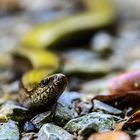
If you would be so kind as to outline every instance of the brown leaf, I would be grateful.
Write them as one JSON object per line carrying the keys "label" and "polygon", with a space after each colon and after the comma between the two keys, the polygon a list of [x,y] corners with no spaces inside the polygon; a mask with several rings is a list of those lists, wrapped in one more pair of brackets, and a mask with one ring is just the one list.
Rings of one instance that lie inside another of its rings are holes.
{"label": "brown leaf", "polygon": [[115,125],[115,127],[114,131],[121,131],[125,123],[127,122],[128,118],[123,120],[119,122],[118,121]]}
{"label": "brown leaf", "polygon": [[138,111],[132,114],[126,122],[123,127],[123,129],[125,129],[129,127],[130,128],[134,129],[138,129],[140,124],[140,110],[138,110]]}
{"label": "brown leaf", "polygon": [[93,134],[87,139],[90,140],[130,140],[130,139],[129,135],[125,133],[120,131],[121,132],[117,131],[119,132],[113,132],[99,133]]}
{"label": "brown leaf", "polygon": [[123,94],[121,93],[113,95],[103,96],[105,95],[100,95],[93,98],[92,100],[96,99],[106,103],[110,105],[115,106],[117,108],[121,109],[125,109],[131,107],[134,109],[139,109],[140,107],[140,91],[132,91],[124,93]]}
{"label": "brown leaf", "polygon": [[119,75],[121,76],[116,77],[112,80],[111,80],[109,84],[109,88],[110,94],[121,94],[131,91],[136,91],[134,90],[139,91],[140,91],[140,71],[132,71],[134,72],[129,72]]}

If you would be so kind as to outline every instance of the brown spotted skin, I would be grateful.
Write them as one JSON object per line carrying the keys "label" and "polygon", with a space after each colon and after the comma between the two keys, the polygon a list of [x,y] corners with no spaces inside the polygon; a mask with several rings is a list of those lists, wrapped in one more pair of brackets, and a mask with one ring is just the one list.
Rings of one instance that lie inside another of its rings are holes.
{"label": "brown spotted skin", "polygon": [[21,81],[19,95],[19,100],[24,106],[29,108],[30,109],[34,109],[39,108],[46,107],[50,105],[51,105],[56,102],[59,97],[63,92],[65,89],[67,85],[67,79],[65,75],[61,74],[56,74],[49,76],[40,81],[40,83],[35,84],[30,87],[32,88],[26,87],[25,88]]}

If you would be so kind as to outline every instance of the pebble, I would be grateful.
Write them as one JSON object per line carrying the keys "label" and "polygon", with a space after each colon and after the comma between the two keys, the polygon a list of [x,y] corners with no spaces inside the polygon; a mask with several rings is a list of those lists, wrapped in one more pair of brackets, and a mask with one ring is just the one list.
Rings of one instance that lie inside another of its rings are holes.
{"label": "pebble", "polygon": [[55,123],[56,124],[60,126],[61,126],[65,125],[68,121],[78,116],[78,114],[75,109],[75,105],[76,105],[75,103],[80,101],[80,94],[77,92],[71,92],[65,91],[60,97],[57,102],[55,114],[54,119],[53,119]]}
{"label": "pebble", "polygon": [[111,53],[112,52],[113,40],[111,36],[112,35],[107,34],[109,33],[103,32],[99,32],[95,34],[95,35],[91,40],[91,44],[90,42],[91,46],[91,49],[96,52],[102,56],[105,56]]}
{"label": "pebble", "polygon": [[96,110],[101,110],[107,113],[114,114],[114,115],[118,115],[122,114],[122,111],[109,105],[102,102],[98,100],[93,100],[93,109]]}
{"label": "pebble", "polygon": [[34,117],[31,119],[31,123],[38,129],[39,129],[46,123],[51,122],[53,115],[51,111],[49,111],[42,113],[38,114]]}
{"label": "pebble", "polygon": [[115,123],[112,116],[108,114],[105,114],[101,112],[93,112],[88,114],[87,114],[81,117],[76,118],[69,121],[64,127],[64,129],[71,133],[71,134],[75,134],[76,133],[78,135],[87,135],[91,133],[91,131],[98,132],[106,132],[112,130],[114,127],[114,123]]}
{"label": "pebble", "polygon": [[11,101],[9,101],[7,102],[1,106],[0,113],[1,115],[5,115],[8,119],[11,119],[15,121],[22,121],[31,117],[31,115],[28,110],[28,109],[22,106],[18,103]]}
{"label": "pebble", "polygon": [[11,120],[10,120],[6,123],[4,123],[0,124],[0,140],[20,140],[20,133],[18,128],[17,123]]}
{"label": "pebble", "polygon": [[38,139],[36,140],[76,140],[76,138],[72,135],[70,134],[62,128],[53,124],[49,123],[48,123],[44,125],[43,125],[39,132],[38,137]]}
{"label": "pebble", "polygon": [[34,125],[30,122],[27,121],[24,125],[24,132],[32,132],[36,131],[36,129]]}

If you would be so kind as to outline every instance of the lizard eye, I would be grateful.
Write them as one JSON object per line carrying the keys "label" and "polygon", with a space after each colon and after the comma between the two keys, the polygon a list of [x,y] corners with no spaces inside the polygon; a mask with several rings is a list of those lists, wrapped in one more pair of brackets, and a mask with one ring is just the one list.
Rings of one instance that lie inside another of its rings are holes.
{"label": "lizard eye", "polygon": [[59,79],[57,75],[55,75],[54,78],[55,81],[58,81]]}
{"label": "lizard eye", "polygon": [[43,87],[47,86],[49,82],[46,80],[41,80],[40,85],[42,87]]}

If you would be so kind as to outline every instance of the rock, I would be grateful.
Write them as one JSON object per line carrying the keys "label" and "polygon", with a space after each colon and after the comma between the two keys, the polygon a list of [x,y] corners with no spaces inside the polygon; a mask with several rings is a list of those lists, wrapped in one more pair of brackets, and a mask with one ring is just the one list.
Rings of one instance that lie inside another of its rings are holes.
{"label": "rock", "polygon": [[9,91],[13,93],[17,93],[19,88],[19,81],[16,81],[12,82],[9,86]]}
{"label": "rock", "polygon": [[78,114],[75,109],[75,103],[79,101],[80,99],[80,94],[76,92],[67,92],[67,91],[63,93],[60,97],[57,102],[55,114],[54,119],[53,119],[56,124],[60,126],[61,126],[65,125],[68,121],[78,116]]}
{"label": "rock", "polygon": [[8,120],[7,116],[3,114],[0,114],[0,122],[7,122]]}
{"label": "rock", "polygon": [[66,73],[71,74],[71,73],[83,76],[87,76],[85,75],[84,74],[100,76],[101,75],[106,74],[112,70],[112,68],[111,64],[106,61],[107,60],[102,60],[98,58],[96,54],[90,51],[80,50],[80,49],[78,50],[70,51],[67,53],[65,53],[64,60],[64,64],[63,71]]}
{"label": "rock", "polygon": [[24,132],[32,132],[36,131],[36,127],[30,122],[27,121],[24,125]]}
{"label": "rock", "polygon": [[[122,26],[122,24],[129,25],[133,23],[134,22],[135,24],[138,20],[139,22],[139,19],[140,15],[138,14],[140,11],[139,6],[140,8],[140,2],[136,0],[122,0],[124,1],[120,0],[114,0],[112,1],[114,6],[115,6],[114,8],[116,9],[117,13],[120,17],[123,17],[123,23],[120,19],[119,26],[123,27]],[[137,23],[135,26],[137,25],[138,27]]]}
{"label": "rock", "polygon": [[118,115],[122,114],[122,111],[109,105],[102,102],[98,100],[93,100],[93,109],[96,110],[101,110],[107,113],[114,114],[114,115]]}
{"label": "rock", "polygon": [[30,11],[35,11],[39,10],[38,11],[43,9],[43,10],[47,9],[48,10],[58,10],[56,11],[60,10],[69,9],[79,8],[80,0],[73,0],[69,2],[68,0],[60,0],[59,2],[56,0],[48,1],[50,0],[41,0],[35,3],[34,4],[34,0],[23,0],[19,1],[19,2],[22,8]]}
{"label": "rock", "polygon": [[112,116],[108,114],[106,114],[99,112],[94,112],[90,113],[81,117],[70,120],[64,127],[65,130],[73,134],[75,133],[79,135],[86,136],[84,135],[89,135],[90,133],[94,131],[95,132],[104,132],[112,130],[114,127],[114,123],[115,123]]}
{"label": "rock", "polygon": [[98,55],[105,57],[109,55],[112,51],[113,39],[108,33],[104,32],[100,32],[96,34],[95,35],[92,39],[91,42],[91,46],[92,50],[98,53],[100,54]]}
{"label": "rock", "polygon": [[66,131],[60,127],[50,123],[43,125],[39,132],[38,137],[38,139],[36,140],[75,140],[76,138],[72,135],[70,134]]}
{"label": "rock", "polygon": [[96,73],[96,77],[98,75],[101,75],[109,73],[112,69],[110,65],[107,61],[99,60],[87,60],[82,62],[78,62],[77,60],[77,63],[74,59],[74,61],[70,61],[70,59],[68,63],[64,65],[64,72],[68,73],[69,75],[69,73],[80,74],[82,75],[83,74],[95,75]]}
{"label": "rock", "polygon": [[80,114],[80,116],[85,115],[89,113],[90,113],[90,112],[92,108],[92,103],[88,102],[80,101],[82,102],[79,102],[76,106],[77,111],[78,109],[78,114]]}
{"label": "rock", "polygon": [[31,117],[31,115],[28,110],[28,109],[15,102],[11,101],[10,101],[6,103],[1,106],[0,113],[1,115],[5,115],[8,119],[11,119],[15,121],[22,121],[26,119]]}
{"label": "rock", "polygon": [[46,111],[48,112],[41,113],[37,115],[31,119],[32,124],[38,129],[39,129],[46,123],[51,122],[53,115],[54,114],[50,111]]}
{"label": "rock", "polygon": [[20,140],[20,133],[17,125],[16,122],[10,120],[6,123],[4,123],[0,124],[0,139],[3,140]]}
{"label": "rock", "polygon": [[[134,63],[136,61],[140,59],[140,55],[139,54],[140,49],[139,45],[140,43],[139,39],[140,41],[139,32],[137,36],[135,30],[133,33],[129,32],[124,33],[127,35],[121,35],[121,38],[120,38],[115,41],[114,42],[114,47],[113,45],[114,51],[114,52],[112,56],[110,58],[108,62],[110,62],[111,63],[114,70],[125,71],[126,71],[128,67]],[[125,53],[127,52],[132,52],[130,53]],[[128,28],[130,28],[129,26]]]}
{"label": "rock", "polygon": [[96,133],[95,135],[95,133],[91,135],[88,139],[89,140],[130,140],[130,138],[128,134],[124,132],[106,132],[108,133],[104,133],[100,134],[102,133]]}
{"label": "rock", "polygon": [[139,129],[135,131],[135,135],[139,137],[140,137],[140,129]]}
{"label": "rock", "polygon": [[16,74],[12,68],[0,68],[0,82],[3,83],[7,83],[12,81],[16,78]]}
{"label": "rock", "polygon": [[101,94],[105,95],[108,93],[108,89],[107,85],[108,87],[108,82],[110,78],[111,77],[108,77],[104,78],[106,77],[99,79],[95,80],[87,81],[89,82],[84,82],[84,83],[80,85],[80,92],[85,93],[89,93],[93,95],[97,95]]}
{"label": "rock", "polygon": [[138,60],[134,61],[131,65],[130,63],[130,67],[129,65],[127,69],[129,71],[133,71],[140,70],[140,60]]}

